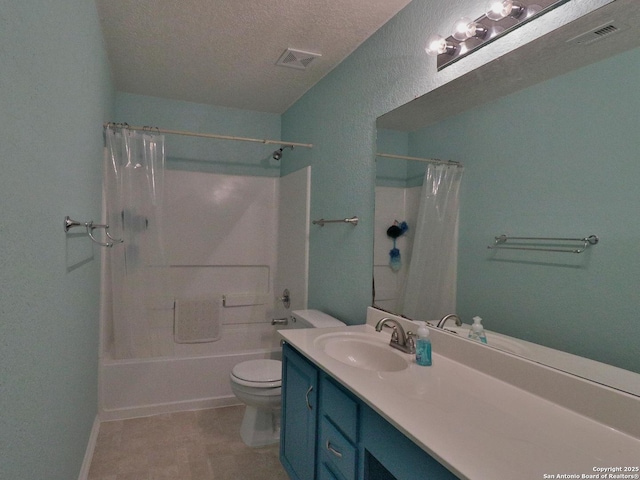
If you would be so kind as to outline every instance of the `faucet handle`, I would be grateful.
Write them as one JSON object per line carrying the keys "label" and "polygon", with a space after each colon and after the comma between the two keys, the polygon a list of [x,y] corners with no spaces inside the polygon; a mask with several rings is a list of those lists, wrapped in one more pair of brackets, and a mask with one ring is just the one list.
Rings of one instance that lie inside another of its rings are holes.
{"label": "faucet handle", "polygon": [[394,324],[392,327],[391,339],[389,340],[393,343],[397,343],[399,342],[398,331],[397,327]]}
{"label": "faucet handle", "polygon": [[415,337],[417,337],[417,335],[411,331],[406,332],[406,344],[410,351],[409,353],[415,353]]}

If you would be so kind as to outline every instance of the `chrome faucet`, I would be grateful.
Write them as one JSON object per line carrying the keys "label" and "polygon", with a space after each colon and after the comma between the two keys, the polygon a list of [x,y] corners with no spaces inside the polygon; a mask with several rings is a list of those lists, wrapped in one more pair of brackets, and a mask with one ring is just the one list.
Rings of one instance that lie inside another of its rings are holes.
{"label": "chrome faucet", "polygon": [[415,344],[412,332],[405,332],[401,324],[397,320],[387,317],[385,317],[378,321],[375,328],[376,332],[381,332],[383,327],[388,323],[392,324],[393,331],[391,337],[390,346],[399,350],[405,353],[414,354],[415,352]]}
{"label": "chrome faucet", "polygon": [[450,319],[455,319],[455,325],[457,326],[461,326],[462,322],[460,318],[455,314],[448,314],[443,317],[439,320],[437,324],[437,328],[441,328],[444,329],[446,321]]}

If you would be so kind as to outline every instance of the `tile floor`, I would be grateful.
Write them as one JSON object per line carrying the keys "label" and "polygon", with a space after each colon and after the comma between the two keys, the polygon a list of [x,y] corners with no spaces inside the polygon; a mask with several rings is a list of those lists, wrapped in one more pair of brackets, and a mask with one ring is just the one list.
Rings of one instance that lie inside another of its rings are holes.
{"label": "tile floor", "polygon": [[119,421],[105,422],[101,424],[88,479],[95,480],[289,480],[278,459],[278,445],[256,448],[250,448],[244,445],[239,435],[239,429],[245,406],[232,406],[222,408],[176,413]]}

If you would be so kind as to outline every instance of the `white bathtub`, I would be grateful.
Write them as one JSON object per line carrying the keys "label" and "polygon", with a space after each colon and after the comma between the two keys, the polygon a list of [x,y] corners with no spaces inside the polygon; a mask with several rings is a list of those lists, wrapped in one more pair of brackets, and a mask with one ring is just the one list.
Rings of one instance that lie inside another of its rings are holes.
{"label": "white bathtub", "polygon": [[125,360],[113,360],[106,358],[100,360],[99,374],[100,396],[99,416],[101,421],[116,420],[179,411],[209,408],[240,404],[232,392],[229,382],[229,374],[234,365],[242,361],[266,358],[281,359],[281,349],[268,350],[217,355],[178,358],[174,357]]}

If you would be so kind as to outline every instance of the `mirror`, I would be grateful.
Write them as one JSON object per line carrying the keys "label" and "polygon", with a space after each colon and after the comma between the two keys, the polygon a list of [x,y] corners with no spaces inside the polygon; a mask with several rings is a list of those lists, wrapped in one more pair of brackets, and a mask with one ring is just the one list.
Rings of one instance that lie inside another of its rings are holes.
{"label": "mirror", "polygon": [[[467,324],[475,314],[481,316],[486,329],[554,349],[560,354],[550,356],[548,351],[534,360],[640,396],[640,358],[637,354],[640,331],[640,186],[640,171],[638,133],[640,102],[636,79],[640,78],[640,32],[637,26],[640,6],[632,0],[619,0],[378,118],[378,152],[460,161],[465,168],[461,189],[457,279],[457,312]],[[405,161],[377,158],[378,184],[391,190],[395,181],[403,218],[394,218],[389,200],[376,196],[376,213],[387,208],[388,219],[411,222],[411,189],[417,189],[415,166]],[[599,242],[579,254],[533,251],[487,249],[500,234],[528,237],[599,237]],[[393,246],[383,227],[376,226],[374,270],[376,306],[392,311],[394,290],[401,284],[401,272],[392,272],[388,265],[388,252]],[[596,41],[567,41],[583,33],[610,24],[614,33]],[[411,255],[411,236],[395,240],[405,264]],[[562,352],[597,361],[568,366]],[[604,377],[597,371],[600,364],[612,365]]]}

